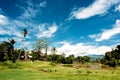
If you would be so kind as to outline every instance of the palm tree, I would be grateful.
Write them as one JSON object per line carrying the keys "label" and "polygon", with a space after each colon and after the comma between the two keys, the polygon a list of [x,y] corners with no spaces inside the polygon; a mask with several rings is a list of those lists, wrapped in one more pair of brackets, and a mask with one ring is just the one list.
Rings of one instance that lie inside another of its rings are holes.
{"label": "palm tree", "polygon": [[14,39],[10,39],[12,40],[9,40],[10,44],[14,45],[16,42]]}
{"label": "palm tree", "polygon": [[[25,27],[23,30],[24,39],[28,33],[27,29]],[[23,56],[25,56],[25,60],[27,60],[27,53],[25,51],[25,55]],[[24,49],[26,48],[26,47],[23,43]],[[24,40],[23,41],[24,43]]]}
{"label": "palm tree", "polygon": [[25,27],[23,31],[24,39],[28,33],[27,29]]}
{"label": "palm tree", "polygon": [[[25,28],[24,27],[22,34],[23,32],[23,37],[25,38],[28,33],[28,30]],[[21,40],[21,42],[23,46],[23,51],[25,49],[24,40],[25,39]],[[22,52],[21,50],[18,58],[19,60],[20,58],[20,56]]]}

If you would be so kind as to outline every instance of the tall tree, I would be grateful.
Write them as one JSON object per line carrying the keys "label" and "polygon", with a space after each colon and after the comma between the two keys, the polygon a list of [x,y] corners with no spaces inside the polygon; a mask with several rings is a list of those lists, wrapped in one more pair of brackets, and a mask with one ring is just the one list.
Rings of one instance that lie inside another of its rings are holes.
{"label": "tall tree", "polygon": [[9,42],[11,46],[10,48],[10,52],[12,55],[12,62],[15,63],[16,62],[14,50],[14,44],[17,42],[13,39],[10,39]]}
{"label": "tall tree", "polygon": [[57,50],[56,49],[54,46],[51,51],[53,55],[56,55]]}
{"label": "tall tree", "polygon": [[7,53],[6,49],[7,51],[7,47],[5,43],[6,42],[2,42],[1,44],[0,42],[0,61],[3,62],[6,60],[5,57],[6,56],[7,57],[9,55],[6,55]]}
{"label": "tall tree", "polygon": [[48,38],[44,38],[43,41],[43,48],[45,51],[45,56],[47,56],[48,49],[49,45]]}
{"label": "tall tree", "polygon": [[[23,46],[23,50],[27,49],[26,48],[25,44],[23,43],[25,43],[24,40],[25,40],[27,33],[28,35],[28,30],[25,28],[24,27],[22,34],[23,32],[23,39],[24,37],[23,41],[22,39],[21,42]],[[18,58],[19,60],[20,58],[20,57],[22,53],[22,52],[21,50]],[[24,53],[25,59],[27,59],[26,54],[27,53]],[[25,52],[24,50],[23,52]]]}
{"label": "tall tree", "polygon": [[[24,38],[26,38],[27,33],[28,35],[28,30],[25,28],[24,27],[23,32]],[[28,58],[27,52],[25,50],[25,54],[24,57],[25,55],[25,60],[29,59]],[[25,49],[27,49],[26,45],[24,45],[24,48]],[[23,39],[23,45],[24,43],[24,41]]]}
{"label": "tall tree", "polygon": [[111,50],[113,51],[107,52],[106,52],[104,57],[101,61],[101,63],[114,67],[118,64],[120,64],[119,62],[120,58],[120,45],[116,45],[118,46],[114,49]]}
{"label": "tall tree", "polygon": [[11,59],[14,64],[16,59],[15,58],[14,48],[14,44],[17,42],[13,39],[9,39],[9,42],[5,41],[4,42],[0,44],[0,55],[1,61],[7,60],[5,58],[5,57],[9,57],[8,58],[10,61]]}
{"label": "tall tree", "polygon": [[36,39],[36,43],[35,50],[40,53],[41,53],[43,48],[43,40],[41,39],[37,40]]}
{"label": "tall tree", "polygon": [[47,53],[49,44],[48,43],[48,39],[46,38],[42,38],[44,39],[40,39],[36,40],[36,43],[35,48],[38,52],[42,52],[43,49],[45,52],[46,55]]}
{"label": "tall tree", "polygon": [[28,31],[25,27],[23,30],[23,34],[25,38],[28,33]]}

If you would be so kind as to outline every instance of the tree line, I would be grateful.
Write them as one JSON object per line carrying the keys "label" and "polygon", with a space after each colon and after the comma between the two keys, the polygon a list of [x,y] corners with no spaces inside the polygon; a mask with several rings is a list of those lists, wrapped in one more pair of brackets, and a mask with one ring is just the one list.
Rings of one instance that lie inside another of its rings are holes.
{"label": "tree line", "polygon": [[[4,41],[1,43],[0,44],[0,61],[3,62],[7,60],[11,60],[14,64],[16,61],[17,60],[32,60],[34,63],[34,60],[49,61],[56,63],[69,64],[73,64],[75,62],[80,63],[84,64],[82,63],[88,62],[90,61],[90,57],[88,56],[79,56],[75,57],[73,54],[68,56],[67,58],[64,53],[62,54],[58,54],[57,53],[56,54],[57,50],[54,46],[51,50],[51,54],[47,54],[48,50],[48,43],[46,37],[45,39],[41,39],[37,40],[35,45],[34,46],[33,50],[29,52],[29,51],[24,50],[26,49],[14,49],[13,43],[14,45],[15,43],[16,42],[12,39],[8,42]],[[44,49],[44,53],[42,52]]]}
{"label": "tree line", "polygon": [[[47,38],[40,39],[36,40],[36,42],[34,46],[33,45],[33,50],[31,51],[30,52],[25,50],[26,48],[26,46],[24,46],[24,41],[28,32],[26,28],[24,28],[22,34],[23,32],[23,37],[24,39],[22,41],[23,48],[21,49],[14,49],[14,44],[17,42],[13,39],[9,39],[9,41],[4,41],[0,43],[0,61],[3,62],[7,60],[11,60],[14,64],[16,61],[17,60],[32,60],[32,61],[36,60],[40,60],[49,61],[57,63],[70,64],[71,64],[76,61],[76,62],[81,63],[88,62],[90,61],[90,57],[86,56],[82,57],[80,56],[76,57],[73,55],[71,55],[67,57],[66,58],[65,54],[61,54],[61,55],[56,54],[57,51],[55,47],[54,46],[51,50],[51,54],[48,55],[48,53],[47,55],[48,51],[49,43]],[[44,54],[43,52],[44,49]]]}
{"label": "tree line", "polygon": [[[87,62],[101,62],[101,64],[108,65],[112,67],[114,67],[118,65],[119,67],[120,63],[120,45],[116,45],[118,46],[114,49],[111,50],[113,51],[106,52],[102,59],[98,58],[97,59],[93,61],[91,57],[89,56],[79,56],[75,57],[73,54],[66,57],[64,53],[62,54],[57,54],[57,50],[54,46],[51,50],[51,54],[48,54],[48,49],[49,45],[48,43],[48,39],[44,38],[42,39],[36,40],[36,44],[34,45],[33,50],[29,52],[29,51],[24,50],[26,49],[14,49],[14,44],[17,42],[13,39],[9,39],[8,43],[7,41],[5,41],[1,42],[0,45],[0,61],[3,62],[7,60],[11,60],[14,64],[16,61],[17,60],[30,60],[35,61],[33,60],[49,61],[56,63],[68,64],[79,63],[83,64]],[[44,53],[42,52],[44,49]]]}
{"label": "tree line", "polygon": [[[89,62],[93,62],[91,59],[91,57],[87,56],[79,56],[75,57],[74,55],[69,55],[67,58],[63,52],[63,54],[59,54],[58,56],[57,52],[56,54],[57,50],[54,46],[51,50],[51,54],[48,55],[48,53],[49,43],[47,38],[43,38],[41,39],[37,39],[36,42],[33,47],[33,51],[32,49],[30,52],[25,50],[26,46],[24,46],[24,44],[23,45],[23,48],[21,49],[14,49],[14,44],[17,42],[13,39],[10,39],[7,41],[0,42],[0,61],[3,62],[7,60],[11,60],[14,64],[16,61],[17,60],[30,60],[34,61],[35,60],[50,61],[56,63],[69,64],[73,64],[74,62],[84,64],[82,63]],[[117,47],[111,51],[105,53],[104,57],[101,59],[96,59],[94,62],[100,62],[102,63],[100,64],[108,65],[114,67],[118,65],[120,65],[120,45],[117,45]],[[22,34],[23,32],[23,34],[24,40],[23,39],[22,42],[23,44],[24,42],[24,41],[26,37],[26,36],[28,33],[27,29],[24,28]]]}

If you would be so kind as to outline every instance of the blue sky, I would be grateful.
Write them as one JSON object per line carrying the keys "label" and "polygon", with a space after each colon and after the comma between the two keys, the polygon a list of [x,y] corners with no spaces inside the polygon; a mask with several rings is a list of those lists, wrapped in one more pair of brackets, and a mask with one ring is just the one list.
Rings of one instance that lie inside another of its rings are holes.
{"label": "blue sky", "polygon": [[21,40],[23,40],[23,36],[22,32],[24,28],[27,28],[28,32],[28,34],[24,42],[24,45],[26,45],[28,49],[31,49],[37,38],[38,39],[45,38],[49,38],[50,46],[49,51],[54,45],[57,49],[57,54],[64,53],[67,55],[73,54],[77,56],[78,55],[90,55],[94,54],[101,55],[105,54],[106,51],[109,51],[117,45],[120,44],[120,0],[68,0],[0,0],[0,41],[6,41],[10,38],[14,38],[17,42],[15,45],[16,48],[20,48],[23,46]]}

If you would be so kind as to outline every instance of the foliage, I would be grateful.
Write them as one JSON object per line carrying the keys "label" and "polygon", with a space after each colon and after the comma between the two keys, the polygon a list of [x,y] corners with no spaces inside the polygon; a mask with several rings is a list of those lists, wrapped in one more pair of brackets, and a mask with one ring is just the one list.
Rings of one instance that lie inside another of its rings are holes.
{"label": "foliage", "polygon": [[56,55],[56,51],[57,52],[55,47],[53,47],[51,51],[53,55]]}
{"label": "foliage", "polygon": [[90,57],[88,56],[82,56],[84,57],[80,56],[77,56],[76,59],[77,62],[80,63],[85,64],[83,63],[90,62]]}
{"label": "foliage", "polygon": [[47,55],[48,45],[48,39],[46,38],[41,38],[43,39],[38,39],[37,38],[36,43],[34,47],[36,51],[42,53],[42,50],[44,50]]}
{"label": "foliage", "polygon": [[76,62],[81,63],[82,63],[82,64],[86,62],[89,62],[90,61],[90,57],[88,56],[82,56],[84,57],[81,56],[75,57],[73,54],[68,56],[69,57],[64,57],[66,56],[62,54],[58,55],[57,54],[55,55],[56,54],[52,54],[47,56],[47,60],[55,63],[69,64],[73,64],[74,62],[78,63]]}
{"label": "foliage", "polygon": [[112,67],[116,67],[116,65],[119,65],[120,55],[120,45],[117,45],[117,47],[111,51],[110,52],[106,52],[104,57],[101,59],[101,63],[107,65],[111,66]]}
{"label": "foliage", "polygon": [[4,61],[8,60],[12,60],[13,63],[15,63],[16,59],[15,58],[14,45],[16,43],[14,39],[10,39],[9,42],[5,41],[1,43],[0,44],[0,61],[4,62]]}

